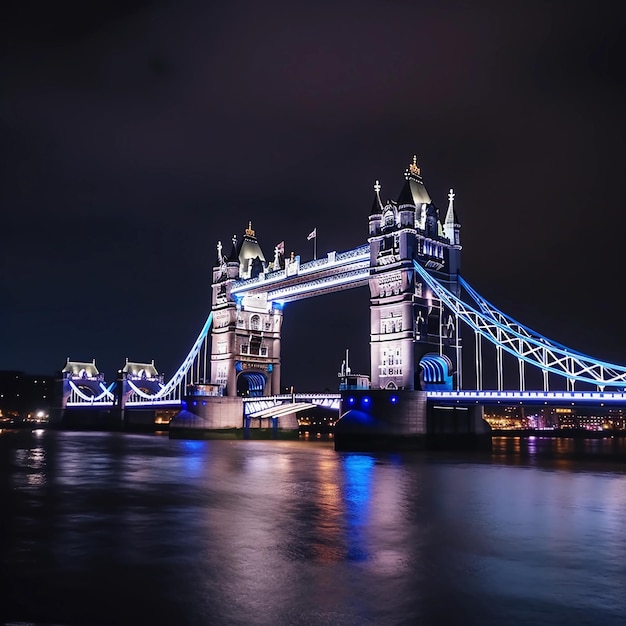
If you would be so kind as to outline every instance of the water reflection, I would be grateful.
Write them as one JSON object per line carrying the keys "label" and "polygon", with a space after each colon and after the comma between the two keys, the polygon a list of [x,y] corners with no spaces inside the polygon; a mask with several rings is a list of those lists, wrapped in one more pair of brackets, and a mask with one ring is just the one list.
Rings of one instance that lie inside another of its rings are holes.
{"label": "water reflection", "polygon": [[553,467],[564,469],[574,469],[579,466],[586,469],[590,463],[596,468],[599,464],[607,464],[607,469],[616,470],[626,462],[626,438],[622,437],[593,438],[587,439],[578,437],[548,437],[498,436],[493,438],[492,459],[513,464],[525,464],[529,463],[536,466],[541,466],[544,462]]}
{"label": "water reflection", "polygon": [[335,452],[331,441],[187,441],[140,435],[47,432],[0,435],[0,563],[0,588],[6,592],[0,615],[4,621],[64,624],[310,624],[558,624],[562,623],[621,624],[626,610],[623,588],[626,583],[626,473],[622,464],[607,461],[607,445],[594,443],[587,448],[596,460],[580,458],[580,443],[545,439],[502,438],[494,441],[493,453],[408,453],[378,454]]}
{"label": "water reflection", "polygon": [[343,500],[345,508],[345,515],[347,526],[347,559],[359,561],[367,560],[370,556],[365,531],[368,525],[371,493],[372,468],[374,464],[373,458],[367,455],[349,454],[343,459],[344,471],[344,481]]}
{"label": "water reflection", "polygon": [[39,446],[28,449],[20,449],[16,450],[14,458],[16,467],[20,470],[14,475],[15,485],[15,489],[26,488],[38,488],[44,486],[46,482],[46,452],[43,447]]}

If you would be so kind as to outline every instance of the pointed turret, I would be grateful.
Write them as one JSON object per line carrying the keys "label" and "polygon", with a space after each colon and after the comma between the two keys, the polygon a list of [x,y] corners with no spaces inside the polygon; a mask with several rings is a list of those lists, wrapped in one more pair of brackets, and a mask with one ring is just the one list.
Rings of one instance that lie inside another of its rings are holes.
{"label": "pointed turret", "polygon": [[227,259],[227,279],[234,279],[239,278],[240,269],[239,264],[239,259],[237,249],[237,236],[234,234],[232,237],[232,244],[231,251]]}
{"label": "pointed turret", "polygon": [[455,194],[451,188],[448,195],[449,203],[444,224],[444,234],[450,241],[452,245],[460,245],[460,238],[459,236],[460,224],[454,208],[454,202]]}
{"label": "pointed turret", "polygon": [[381,186],[378,180],[375,181],[374,188],[375,194],[372,206],[369,216],[382,215],[383,210],[383,206],[380,198],[380,194]]}
{"label": "pointed turret", "polygon": [[238,253],[237,248],[237,237],[234,233],[231,240],[232,244],[231,251],[227,259],[228,263],[238,263],[239,261]]}
{"label": "pointed turret", "polygon": [[399,226],[403,228],[415,228],[417,209],[416,207],[421,206],[416,204],[411,187],[411,183],[415,181],[409,180],[416,175],[411,173],[411,168],[414,168],[419,174],[419,170],[416,163],[417,159],[415,156],[413,163],[405,173],[405,177],[408,176],[407,180],[401,192],[397,202],[398,208],[398,212]]}
{"label": "pointed turret", "polygon": [[382,220],[383,207],[380,196],[381,185],[377,179],[374,185],[375,196],[369,216],[369,235],[373,236],[379,233],[380,231]]}

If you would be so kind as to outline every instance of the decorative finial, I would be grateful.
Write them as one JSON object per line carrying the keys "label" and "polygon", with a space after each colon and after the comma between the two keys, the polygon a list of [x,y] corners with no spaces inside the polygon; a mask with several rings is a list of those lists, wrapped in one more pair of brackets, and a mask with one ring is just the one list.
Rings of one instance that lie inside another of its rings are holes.
{"label": "decorative finial", "polygon": [[421,172],[421,170],[417,163],[417,157],[418,156],[414,155],[413,160],[409,167],[410,174],[414,174],[419,176]]}
{"label": "decorative finial", "polygon": [[452,203],[454,199],[455,195],[452,188],[449,191],[448,198],[450,203]]}
{"label": "decorative finial", "polygon": [[246,235],[251,236],[255,236],[255,232],[252,228],[252,223],[253,222],[249,221],[248,227],[245,232]]}
{"label": "decorative finial", "polygon": [[379,194],[380,190],[381,190],[381,186],[378,180],[377,179],[374,185],[374,189],[377,194]]}
{"label": "decorative finial", "polygon": [[222,252],[223,247],[221,241],[218,240],[217,245],[217,257],[218,263],[222,263],[223,259]]}

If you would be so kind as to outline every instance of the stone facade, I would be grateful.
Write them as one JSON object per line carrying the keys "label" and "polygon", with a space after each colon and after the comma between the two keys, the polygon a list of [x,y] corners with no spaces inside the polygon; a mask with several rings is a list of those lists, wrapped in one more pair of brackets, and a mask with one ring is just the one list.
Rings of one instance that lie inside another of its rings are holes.
{"label": "stone facade", "polygon": [[221,386],[224,395],[232,397],[239,395],[271,395],[280,393],[280,357],[282,314],[282,307],[277,303],[268,302],[266,294],[254,295],[238,298],[231,294],[232,287],[238,280],[254,278],[272,270],[280,261],[276,253],[273,264],[267,263],[250,224],[241,242],[233,237],[231,254],[227,257],[222,255],[222,245],[218,242],[218,264],[213,268],[212,299],[213,322],[211,332],[211,383]]}
{"label": "stone facade", "polygon": [[375,198],[369,218],[370,270],[370,311],[371,389],[397,389],[416,390],[434,387],[452,387],[460,359],[461,347],[457,321],[451,313],[443,309],[441,303],[419,279],[413,264],[417,261],[454,293],[459,294],[458,276],[460,261],[459,225],[454,212],[452,191],[444,227],[439,216],[439,211],[431,200],[422,180],[420,169],[415,159],[405,173],[405,185],[397,201],[381,201],[379,183],[375,185]]}

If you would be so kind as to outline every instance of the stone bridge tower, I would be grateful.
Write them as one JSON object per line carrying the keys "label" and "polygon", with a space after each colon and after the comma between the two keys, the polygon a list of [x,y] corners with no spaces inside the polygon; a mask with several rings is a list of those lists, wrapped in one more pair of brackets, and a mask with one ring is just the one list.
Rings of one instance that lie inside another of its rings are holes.
{"label": "stone bridge tower", "polygon": [[256,278],[280,267],[283,260],[278,247],[274,251],[274,261],[267,263],[250,222],[240,242],[233,236],[230,256],[224,256],[221,241],[217,247],[218,253],[217,264],[213,269],[212,294],[212,306],[213,320],[211,332],[211,383],[219,385],[225,396],[260,396],[280,393],[280,334],[282,322],[282,308],[280,304],[268,302],[265,294],[247,296],[240,298],[231,294],[231,289],[239,280]]}
{"label": "stone bridge tower", "polygon": [[461,387],[461,345],[458,322],[421,281],[413,265],[416,260],[455,294],[460,295],[458,277],[460,262],[459,224],[454,209],[454,195],[451,189],[445,222],[441,222],[439,212],[425,188],[417,161],[415,156],[405,173],[405,184],[397,200],[381,200],[381,187],[376,181],[374,202],[369,217],[370,269],[370,304],[371,388],[376,389],[396,389],[419,390]]}

